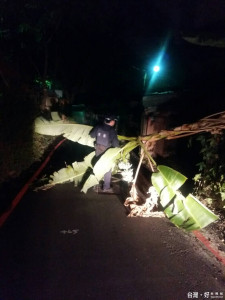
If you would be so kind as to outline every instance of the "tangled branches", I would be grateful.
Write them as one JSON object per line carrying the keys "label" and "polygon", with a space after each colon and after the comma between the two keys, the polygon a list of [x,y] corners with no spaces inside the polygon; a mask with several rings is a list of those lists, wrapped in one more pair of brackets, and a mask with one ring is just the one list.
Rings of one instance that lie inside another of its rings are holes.
{"label": "tangled branches", "polygon": [[149,142],[153,142],[157,141],[161,139],[168,139],[168,140],[180,138],[200,133],[205,132],[209,132],[212,134],[221,134],[223,129],[225,129],[225,111],[218,113],[205,117],[201,119],[197,122],[190,124],[184,124],[181,126],[177,127],[172,130],[163,130],[158,133],[154,133],[154,134],[148,136],[144,136],[139,139],[141,139],[143,143]]}
{"label": "tangled branches", "polygon": [[149,191],[150,195],[146,200],[145,198],[145,203],[141,205],[138,204],[139,200],[139,197],[135,186],[140,167],[144,156],[147,158],[152,171],[153,172],[157,171],[157,165],[150,154],[151,149],[158,140],[165,139],[170,140],[180,138],[205,132],[209,132],[212,134],[222,134],[222,132],[225,128],[225,112],[221,112],[202,118],[197,122],[190,124],[184,124],[171,130],[163,130],[157,133],[146,136],[139,137],[139,144],[141,147],[141,155],[139,163],[130,193],[130,197],[127,198],[124,204],[126,206],[130,209],[129,217],[138,216],[146,217],[151,215],[154,208],[157,208],[157,203],[156,199],[157,198],[150,196],[154,194],[150,187]]}

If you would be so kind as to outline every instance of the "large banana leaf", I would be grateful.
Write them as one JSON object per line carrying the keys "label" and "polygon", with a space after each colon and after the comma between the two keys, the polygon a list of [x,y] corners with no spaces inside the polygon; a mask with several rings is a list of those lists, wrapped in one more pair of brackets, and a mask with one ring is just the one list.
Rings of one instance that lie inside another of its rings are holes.
{"label": "large banana leaf", "polygon": [[90,166],[91,168],[91,162],[94,156],[95,156],[95,152],[93,151],[83,159],[85,160],[81,162],[74,162],[73,164],[61,169],[58,171],[53,173],[50,177],[49,183],[47,184],[43,187],[42,188],[46,189],[51,187],[57,184],[61,184],[66,182],[70,182],[74,181],[74,184],[77,186],[81,181],[84,175],[87,171]]}
{"label": "large banana leaf", "polygon": [[125,145],[122,150],[123,155],[123,159],[126,159],[127,155],[134,149],[138,146],[139,146],[139,143],[137,137],[136,140],[132,140]]}
{"label": "large banana leaf", "polygon": [[83,186],[82,191],[86,193],[88,189],[95,185],[99,183],[99,181],[103,178],[104,174],[110,170],[111,169],[113,170],[115,166],[117,160],[121,157],[121,153],[122,149],[120,148],[109,148],[100,158],[96,163],[93,168],[93,173],[86,181]]}
{"label": "large banana leaf", "polygon": [[197,200],[194,196],[190,194],[185,198],[178,190],[181,185],[186,181],[186,177],[174,170],[168,167],[164,166],[158,166],[158,173],[153,173],[152,178],[152,183],[155,188],[160,196],[160,202],[162,206],[166,215],[170,220],[174,224],[178,227],[182,228],[189,231],[198,229],[203,228],[219,218],[212,212]]}
{"label": "large banana leaf", "polygon": [[[89,133],[92,127],[87,125],[70,123],[64,123],[60,120],[56,120],[54,117],[54,121],[48,121],[40,117],[35,120],[35,132],[45,135],[51,135],[53,136],[62,135],[66,138],[84,145],[94,146],[94,139],[90,137]],[[120,157],[122,151],[124,157],[133,149],[138,146],[138,138],[129,138],[122,136],[117,136],[121,140],[127,139],[130,140],[123,148],[112,148],[107,150],[101,157],[97,162],[93,168],[93,174],[89,174],[89,176],[85,182],[81,191],[86,192],[91,187],[99,183],[99,182],[107,171],[114,168],[116,160]],[[75,183],[79,182],[84,174],[86,174],[87,166],[84,162],[80,163],[75,162],[72,166],[73,167],[69,166],[60,170],[56,172],[51,176],[52,180],[49,182],[48,186],[50,186],[68,181],[75,181]],[[88,166],[92,168],[91,164]],[[93,159],[94,153],[92,157]]]}
{"label": "large banana leaf", "polygon": [[203,228],[210,224],[210,223],[215,221],[218,220],[218,216],[217,216],[210,210],[206,207],[196,198],[191,194],[189,194],[186,198],[185,202],[184,203],[187,210],[189,211],[193,218],[194,219],[197,221],[200,226],[200,228]]}
{"label": "large banana leaf", "polygon": [[40,134],[47,135],[55,136],[62,135],[66,138],[72,141],[77,142],[83,145],[88,145],[86,146],[94,147],[94,140],[89,134],[89,133],[92,128],[91,126],[80,124],[68,123],[64,123],[60,120],[61,121],[48,121],[40,117],[37,117],[35,121],[35,132]]}
{"label": "large banana leaf", "polygon": [[96,178],[94,174],[91,174],[87,179],[84,184],[81,191],[85,193],[89,190],[88,189],[94,186],[99,184],[99,180]]}
{"label": "large banana leaf", "polygon": [[[64,123],[61,119],[57,119],[53,114],[54,119],[51,121],[45,120],[44,118],[40,117],[36,118],[34,124],[34,128],[36,133],[42,134],[45,135],[57,136],[62,135],[66,138],[72,141],[77,142],[83,145],[88,145],[86,146],[94,147],[94,140],[89,134],[92,127],[87,125],[72,123]],[[121,140],[137,140],[137,138],[120,136],[118,134],[118,139]]]}
{"label": "large banana leaf", "polygon": [[[84,161],[80,162],[74,162],[71,167],[70,165],[65,168],[60,169],[59,171],[53,173],[50,177],[49,183],[41,188],[45,189],[50,188],[55,185],[74,181],[75,185],[78,185],[83,179],[84,175],[88,175],[88,176],[82,187],[82,191],[86,193],[88,189],[95,185],[99,184],[99,182],[103,177],[105,173],[111,169],[113,170],[117,160],[121,157],[121,153],[122,149],[120,148],[110,148],[104,153],[93,167],[92,164],[92,160],[95,155],[95,151],[92,152],[84,158]],[[91,174],[91,169],[93,169]]]}
{"label": "large banana leaf", "polygon": [[152,178],[152,183],[155,188],[160,196],[161,201],[161,205],[164,207],[168,204],[175,195],[177,190],[182,186],[187,179],[188,178],[171,168],[167,167],[168,166],[159,165],[157,168],[159,172],[155,173],[153,173]]}

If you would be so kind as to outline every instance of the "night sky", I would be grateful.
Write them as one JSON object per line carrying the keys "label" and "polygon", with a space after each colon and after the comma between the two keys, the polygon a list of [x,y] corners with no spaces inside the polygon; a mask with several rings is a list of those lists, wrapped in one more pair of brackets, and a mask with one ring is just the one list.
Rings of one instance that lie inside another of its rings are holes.
{"label": "night sky", "polygon": [[[198,87],[202,89],[210,85],[214,90],[220,88],[224,81],[225,69],[225,49],[197,46],[185,41],[181,36],[196,35],[218,38],[224,37],[225,19],[225,2],[221,0],[207,1],[197,0],[147,0],[142,1],[134,0],[115,0],[111,1],[101,0],[92,1],[88,0],[77,1],[71,0],[19,1],[11,6],[7,0],[3,0],[1,6],[3,12],[1,16],[2,27],[7,26],[12,30],[23,23],[28,23],[34,27],[40,22],[43,31],[42,40],[51,40],[48,44],[49,55],[48,62],[48,75],[60,84],[62,88],[67,89],[77,95],[77,102],[82,101],[85,96],[87,101],[92,102],[96,97],[100,101],[126,101],[135,100],[143,94],[143,85],[144,73],[158,56],[161,50],[164,49],[162,61],[163,70],[162,79],[155,88],[163,90]],[[17,61],[24,59],[23,69],[30,73],[32,60],[42,72],[44,63],[44,49],[37,49],[43,44],[37,45],[26,36],[26,46],[29,51],[19,50]],[[7,52],[8,43],[3,46],[3,54]],[[38,9],[35,5],[31,3],[38,3]]]}
{"label": "night sky", "polygon": [[164,88],[168,89],[181,86],[186,87],[194,84],[205,85],[205,81],[209,82],[224,73],[224,49],[218,49],[193,45],[183,40],[182,35],[189,35],[208,34],[217,37],[222,37],[225,20],[225,3],[221,1],[179,1],[175,0],[167,1],[136,1],[132,0],[126,1],[86,1],[70,2],[67,9],[67,19],[62,31],[64,48],[64,57],[70,58],[64,60],[65,69],[72,80],[82,78],[89,89],[96,93],[102,94],[111,97],[121,94],[131,96],[139,93],[142,87],[144,72],[159,54],[163,46],[165,50],[162,62],[164,66]]}

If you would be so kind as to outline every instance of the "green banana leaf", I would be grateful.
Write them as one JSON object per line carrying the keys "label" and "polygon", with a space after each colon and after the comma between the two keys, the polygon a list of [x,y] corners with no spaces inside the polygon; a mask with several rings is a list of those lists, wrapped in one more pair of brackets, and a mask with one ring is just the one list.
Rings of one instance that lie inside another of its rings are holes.
{"label": "green banana leaf", "polygon": [[[53,118],[53,121],[48,121],[41,117],[36,118],[34,124],[34,128],[35,132],[40,134],[45,135],[57,136],[62,135],[69,140],[80,143],[80,144],[85,145],[92,147],[94,147],[94,140],[96,140],[89,135],[90,130],[94,127],[82,124],[77,124],[72,122],[68,123],[64,123],[61,119],[57,119],[54,114],[51,115],[55,118]],[[121,140],[131,140],[129,141],[137,140],[137,138],[131,137],[127,137],[118,135],[118,139]]]}
{"label": "green banana leaf", "polygon": [[203,228],[210,224],[210,223],[215,221],[218,220],[218,216],[217,216],[210,210],[206,207],[196,198],[191,194],[190,194],[186,197],[186,201],[184,202],[185,206],[192,216],[198,223],[200,226],[200,228]]}
{"label": "green banana leaf", "polygon": [[121,157],[121,153],[122,149],[120,148],[109,148],[100,158],[96,163],[93,168],[93,173],[86,181],[83,186],[82,191],[86,193],[88,189],[95,185],[99,183],[99,181],[103,178],[104,174],[110,170],[111,168],[112,172],[114,168],[117,160]]}
{"label": "green banana leaf", "polygon": [[67,167],[63,168],[58,171],[53,173],[54,174],[50,176],[51,180],[50,178],[49,184],[56,185],[54,184],[59,184],[67,182],[72,182],[76,177],[78,181],[80,177],[83,172],[81,174],[76,172],[72,165],[68,165]]}
{"label": "green banana leaf", "polygon": [[[50,180],[48,184],[41,188],[49,188],[57,184],[74,181],[75,185],[78,185],[82,180],[84,175],[87,174],[88,176],[84,183],[81,191],[85,193],[89,190],[88,189],[98,184],[102,178],[103,179],[105,173],[111,169],[113,172],[117,162],[121,157],[121,153],[123,148],[110,148],[101,156],[94,166],[92,166],[92,160],[95,155],[94,151],[84,158],[84,162],[75,162],[70,166],[61,169],[50,176]],[[91,174],[91,169],[93,169]]]}
{"label": "green banana leaf", "polygon": [[53,173],[53,175],[50,175],[50,178],[49,183],[43,186],[44,189],[50,188],[57,184],[61,184],[67,182],[74,182],[74,183],[76,187],[81,181],[84,175],[87,171],[89,167],[92,167],[91,162],[94,156],[95,156],[95,152],[93,151],[83,159],[85,160],[81,162],[74,162],[71,167],[71,165],[69,165],[65,168],[63,168],[58,171]]}
{"label": "green banana leaf", "polygon": [[127,143],[122,149],[122,153],[123,159],[126,159],[127,155],[134,149],[138,146],[139,146],[139,143],[137,137],[136,140],[133,140]]}
{"label": "green banana leaf", "polygon": [[175,195],[177,190],[182,186],[187,179],[187,177],[186,177],[177,171],[169,167],[161,165],[160,164],[157,168],[159,172],[155,173],[152,174],[152,178],[151,178],[153,186],[155,187],[157,191],[160,196],[161,202],[162,207],[165,207],[171,200]]}
{"label": "green banana leaf", "polygon": [[99,184],[99,180],[96,178],[94,174],[91,174],[85,182],[83,186],[81,191],[85,193],[87,193],[88,189],[89,189],[94,186]]}
{"label": "green banana leaf", "polygon": [[[91,187],[99,183],[99,182],[107,171],[114,168],[116,161],[121,155],[122,150],[124,157],[133,149],[138,146],[137,138],[129,138],[122,136],[117,136],[121,140],[128,139],[129,142],[122,148],[112,148],[107,150],[101,157],[97,162],[94,167],[94,169],[91,164],[87,165],[83,162],[79,163],[75,162],[72,166],[73,167],[69,166],[60,170],[52,175],[48,186],[69,181],[75,181],[75,185],[76,184],[81,181],[84,174],[86,174],[88,166],[92,168],[94,173],[89,175],[83,186],[82,191],[85,192]],[[60,120],[54,119],[54,121],[48,121],[40,117],[35,119],[35,132],[40,134],[47,135],[55,136],[62,135],[66,138],[75,142],[85,145],[89,146],[94,147],[94,139],[90,137],[89,133],[92,127],[87,125],[70,123],[64,123]],[[93,159],[94,153],[92,157]]]}
{"label": "green banana leaf", "polygon": [[34,125],[35,131],[35,132],[40,134],[47,135],[55,136],[62,135],[66,138],[72,141],[77,142],[83,145],[88,145],[86,146],[94,147],[94,140],[89,134],[89,133],[92,128],[92,126],[85,125],[81,124],[68,123],[64,123],[60,120],[61,121],[48,121],[40,117],[36,118]]}
{"label": "green banana leaf", "polygon": [[189,194],[186,198],[178,191],[179,187],[186,181],[186,177],[174,170],[168,167],[164,166],[158,166],[159,173],[152,173],[152,183],[155,188],[160,196],[160,203],[164,208],[164,212],[171,222],[176,226],[185,230],[190,231],[203,228],[218,219],[218,217],[206,207],[196,199],[193,195]]}

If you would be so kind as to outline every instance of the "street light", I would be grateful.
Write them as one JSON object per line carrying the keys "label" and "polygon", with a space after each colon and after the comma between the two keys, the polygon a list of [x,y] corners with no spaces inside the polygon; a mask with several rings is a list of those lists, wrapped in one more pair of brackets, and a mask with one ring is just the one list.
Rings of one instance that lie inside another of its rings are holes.
{"label": "street light", "polygon": [[171,33],[169,32],[166,37],[162,45],[155,58],[155,60],[153,57],[154,65],[151,65],[151,69],[150,72],[148,71],[145,72],[144,79],[144,86],[146,90],[145,93],[148,93],[153,87],[157,81],[161,80],[165,70],[165,66],[163,66],[164,62],[164,58],[168,45],[170,39]]}
{"label": "street light", "polygon": [[161,68],[159,64],[157,64],[150,67],[152,68],[149,68],[149,71],[145,70],[144,79],[144,87],[147,93],[148,91],[158,77],[161,70]]}
{"label": "street light", "polygon": [[156,64],[153,68],[154,73],[155,72],[159,72],[160,71],[160,67],[157,65]]}

